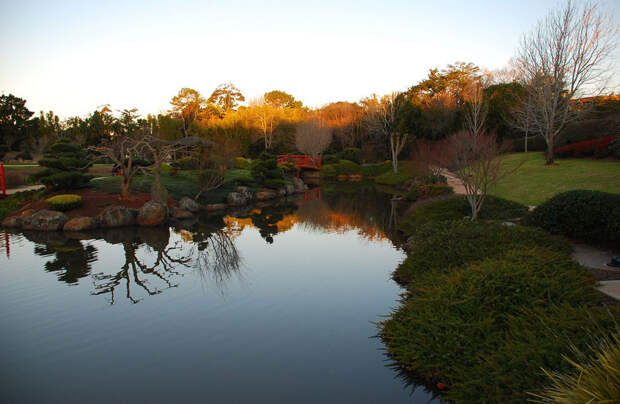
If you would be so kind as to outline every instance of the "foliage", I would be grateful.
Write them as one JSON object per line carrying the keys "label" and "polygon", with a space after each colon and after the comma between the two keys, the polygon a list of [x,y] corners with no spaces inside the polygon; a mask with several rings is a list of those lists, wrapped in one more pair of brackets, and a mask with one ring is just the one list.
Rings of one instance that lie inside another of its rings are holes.
{"label": "foliage", "polygon": [[275,90],[264,94],[264,99],[266,103],[271,105],[274,107],[282,109],[283,108],[301,108],[304,104],[300,101],[295,100],[295,97],[287,93],[282,91]]}
{"label": "foliage", "polygon": [[511,167],[520,166],[516,171],[501,180],[491,192],[493,195],[512,200],[528,205],[538,205],[559,193],[571,190],[580,189],[596,190],[613,193],[620,193],[620,162],[614,161],[600,161],[584,159],[561,160],[557,165],[546,166],[543,153],[528,153],[508,155],[504,164]]}
{"label": "foliage", "polygon": [[350,147],[349,148],[345,148],[342,152],[342,159],[351,161],[356,163],[359,164],[361,163],[360,156],[360,148]]}
{"label": "foliage", "polygon": [[454,193],[452,187],[445,184],[439,183],[432,183],[428,184],[416,184],[410,188],[410,190],[405,194],[405,198],[413,203],[419,199],[432,198],[437,197],[443,195],[449,195]]}
{"label": "foliage", "polygon": [[346,160],[341,160],[335,164],[324,164],[321,168],[320,172],[322,177],[329,178],[336,177],[340,175],[360,175],[362,172],[362,167],[354,162]]}
{"label": "foliage", "polygon": [[447,178],[443,175],[429,175],[423,178],[423,184],[427,185],[432,184],[447,184]]}
{"label": "foliage", "polygon": [[386,172],[382,174],[375,178],[375,181],[379,184],[397,186],[404,185],[411,180],[407,173],[402,170],[397,173],[391,172]]}
{"label": "foliage", "polygon": [[269,188],[276,189],[281,186],[280,181],[284,180],[284,171],[277,166],[277,159],[272,154],[264,153],[253,163],[251,170],[251,174],[257,184]]}
{"label": "foliage", "polygon": [[247,169],[235,169],[231,170],[227,170],[225,173],[225,183],[235,183],[239,185],[250,185],[254,183],[254,178],[252,177],[251,170]]}
{"label": "foliage", "polygon": [[531,394],[541,403],[572,403],[605,402],[612,403],[620,397],[620,334],[617,332],[610,337],[602,336],[594,353],[588,355],[572,344],[572,354],[564,357],[567,363],[572,369],[567,373],[545,371],[551,382],[551,386],[547,387],[541,394]]}
{"label": "foliage", "polygon": [[23,203],[31,200],[36,198],[42,192],[37,190],[32,190],[30,191],[24,191],[11,194],[0,200],[0,220],[4,219],[7,215],[14,211]]}
{"label": "foliage", "polygon": [[28,160],[33,160],[33,158],[31,154],[27,151],[25,151],[20,153],[15,156],[15,159]]}
{"label": "foliage", "polygon": [[552,233],[592,241],[611,241],[620,240],[620,194],[614,194],[597,191],[575,190],[557,195],[539,206],[525,217],[524,223],[541,227]]}
{"label": "foliage", "polygon": [[361,168],[361,174],[365,177],[369,178],[376,177],[385,173],[386,173],[392,169],[391,161],[388,160],[380,164],[367,164],[361,165],[360,170]]}
{"label": "foliage", "polygon": [[34,114],[25,107],[26,100],[22,99],[11,94],[7,95],[0,95],[0,144],[5,144],[11,149],[18,149],[23,141],[29,124],[29,119]]}
{"label": "foliage", "polygon": [[482,223],[462,220],[458,221],[445,221],[428,223],[415,229],[409,242],[409,254],[405,261],[395,270],[394,277],[401,282],[411,280],[424,273],[432,274],[445,273],[468,264],[487,258],[496,256],[509,248],[514,249],[534,247],[542,247],[565,253],[570,253],[571,249],[568,243],[560,237],[551,236],[543,230],[529,227]]}
{"label": "foliage", "polygon": [[[589,272],[571,259],[566,253],[539,247],[530,242],[528,247],[519,244],[505,245],[508,249],[474,263],[455,266],[447,273],[418,274],[412,283],[406,299],[387,321],[381,323],[381,335],[391,355],[402,367],[433,384],[439,382],[447,386],[445,398],[459,402],[474,402],[482,397],[492,402],[523,402],[525,391],[538,389],[544,380],[540,375],[540,366],[550,366],[555,370],[568,349],[568,340],[583,346],[589,342],[588,332],[598,333],[600,329],[610,329],[614,317],[602,310],[591,307],[599,303],[600,296],[588,280]],[[427,244],[426,249],[437,250],[437,245]],[[468,244],[470,239],[460,239],[461,243]],[[441,262],[433,259],[432,263],[436,266]]]}
{"label": "foliage", "polygon": [[251,164],[249,160],[242,157],[237,157],[235,160],[234,167],[238,169],[243,169],[245,170],[250,169]]}
{"label": "foliage", "polygon": [[83,201],[81,196],[73,194],[60,194],[47,199],[45,201],[51,210],[64,211],[72,210],[81,206]]}
{"label": "foliage", "polygon": [[340,160],[340,156],[336,154],[324,154],[322,157],[322,161],[323,165],[334,164],[338,163]]}
{"label": "foliage", "polygon": [[217,169],[204,169],[199,171],[197,181],[200,192],[194,197],[197,201],[201,194],[214,190],[222,186],[225,181],[225,177],[222,171]]}
{"label": "foliage", "polygon": [[587,140],[570,144],[565,146],[560,147],[555,150],[556,155],[560,157],[570,157],[593,156],[598,158],[607,157],[607,148],[610,143],[618,137],[617,135],[611,135],[605,137],[591,140]]}
{"label": "foliage", "polygon": [[216,105],[222,109],[226,113],[227,113],[235,108],[239,102],[245,101],[245,98],[242,94],[239,89],[235,87],[233,83],[225,83],[219,85],[213,92],[209,98],[208,102]]}
{"label": "foliage", "polygon": [[184,157],[170,164],[173,166],[177,167],[182,170],[196,170],[200,168],[200,162],[197,158],[193,157]]}
{"label": "foliage", "polygon": [[36,181],[38,180],[48,188],[53,190],[60,189],[72,189],[84,187],[93,176],[85,174],[89,169],[92,164],[92,162],[88,156],[79,145],[70,142],[66,140],[61,140],[51,146],[49,152],[45,154],[44,158],[39,160],[39,165],[45,167],[45,169],[32,175],[32,179]]}

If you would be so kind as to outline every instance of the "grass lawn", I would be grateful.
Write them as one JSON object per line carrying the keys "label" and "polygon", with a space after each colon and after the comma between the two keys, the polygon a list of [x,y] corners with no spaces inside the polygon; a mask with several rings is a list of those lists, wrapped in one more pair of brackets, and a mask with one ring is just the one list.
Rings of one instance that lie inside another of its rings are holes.
{"label": "grass lawn", "polygon": [[543,153],[537,152],[511,154],[504,163],[510,167],[514,167],[523,161],[523,165],[515,172],[502,180],[490,194],[518,202],[527,205],[537,205],[549,199],[555,195],[566,191],[580,189],[602,191],[612,193],[620,193],[620,161],[605,161],[585,159],[556,159],[557,164],[552,166],[546,166]]}

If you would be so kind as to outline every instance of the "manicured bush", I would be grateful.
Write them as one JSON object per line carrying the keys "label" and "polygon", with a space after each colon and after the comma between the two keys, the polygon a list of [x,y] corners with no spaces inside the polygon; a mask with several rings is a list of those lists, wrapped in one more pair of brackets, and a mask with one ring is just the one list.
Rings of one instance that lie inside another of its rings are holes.
{"label": "manicured bush", "polygon": [[284,180],[284,171],[277,166],[277,160],[274,156],[264,152],[260,156],[253,164],[251,170],[251,174],[257,184],[257,185],[275,189],[281,187],[276,180]]}
{"label": "manicured bush", "polygon": [[375,181],[380,184],[386,185],[399,186],[404,185],[412,179],[402,170],[397,173],[395,173],[391,170],[382,174],[375,178]]}
{"label": "manicured bush", "polygon": [[524,224],[539,226],[553,233],[585,240],[598,241],[613,241],[620,240],[620,194],[614,194],[597,191],[581,190],[575,190],[562,193],[555,196],[537,207],[524,218]]}
{"label": "manicured bush", "polygon": [[336,164],[326,164],[321,166],[320,173],[321,177],[326,178],[333,178],[337,176]]}
{"label": "manicured bush", "polygon": [[487,258],[495,256],[510,248],[527,248],[538,246],[569,254],[572,248],[563,238],[550,235],[542,229],[531,227],[474,222],[467,220],[445,221],[428,223],[419,227],[413,234],[408,243],[409,250],[408,257],[395,270],[393,277],[401,283],[406,283],[422,274],[429,273],[435,275],[439,273],[446,273],[456,268]]}
{"label": "manicured bush", "polygon": [[339,162],[340,160],[340,156],[336,154],[327,154],[322,156],[322,164],[324,165],[335,164]]}
{"label": "manicured bush", "polygon": [[445,176],[441,175],[429,175],[424,178],[422,182],[427,185],[430,184],[447,184],[447,179]]}
{"label": "manicured bush", "polygon": [[228,183],[233,182],[239,185],[249,185],[255,182],[249,169],[235,169],[231,170],[227,170],[225,173],[225,182]]}
{"label": "manicured bush", "polygon": [[423,196],[423,192],[420,186],[414,185],[405,195],[405,197],[408,201],[413,202],[417,201],[419,199]]}
{"label": "manicured bush", "polygon": [[[416,209],[400,223],[400,228],[405,234],[409,234],[423,224],[435,221],[462,219],[471,215],[471,208],[464,195],[460,195],[453,198],[434,202]],[[511,219],[521,217],[528,213],[528,208],[516,202],[488,195],[485,199],[481,210],[479,213],[479,219],[484,220],[498,220]]]}
{"label": "manicured bush", "polygon": [[357,175],[361,173],[361,167],[355,162],[344,159],[342,159],[339,163],[335,165],[338,175]]}
{"label": "manicured bush", "polygon": [[47,199],[44,201],[48,204],[49,209],[59,211],[66,211],[74,209],[80,207],[82,204],[82,197],[78,195],[72,194],[60,194]]}
{"label": "manicured bush", "polygon": [[234,163],[234,167],[238,169],[243,169],[245,170],[250,169],[251,165],[250,161],[249,160],[242,157],[236,157]]}
{"label": "manicured bush", "polygon": [[[489,402],[524,402],[527,397],[525,392],[540,388],[545,381],[539,367],[546,366],[556,369],[562,357],[569,349],[569,341],[583,346],[589,342],[588,331],[597,332],[598,327],[609,328],[614,316],[592,307],[599,304],[600,296],[588,280],[589,272],[575,262],[565,253],[538,247],[513,246],[498,255],[467,266],[463,265],[446,274],[418,277],[411,285],[407,300],[391,315],[390,319],[380,324],[380,333],[392,357],[404,368],[430,383],[441,383],[446,386],[445,398],[457,402],[478,402],[482,397]],[[593,323],[590,316],[599,320],[598,324]],[[589,312],[583,307],[591,307]]]}
{"label": "manicured bush", "polygon": [[350,148],[345,148],[342,152],[342,159],[354,162],[358,164],[361,162],[360,157],[360,150],[361,149],[352,147]]}
{"label": "manicured bush", "polygon": [[438,183],[434,184],[429,184],[423,186],[424,197],[429,198],[445,195],[453,194],[454,192],[452,187],[445,184]]}
{"label": "manicured bush", "polygon": [[93,163],[83,150],[81,146],[75,143],[71,143],[67,140],[61,140],[51,146],[49,152],[45,154],[44,158],[39,160],[39,165],[46,168],[32,175],[31,179],[35,181],[39,181],[49,189],[73,189],[83,187],[94,176],[85,174]]}
{"label": "manicured bush", "polygon": [[182,170],[196,170],[200,169],[200,162],[197,158],[191,157],[183,157],[170,165],[175,166]]}

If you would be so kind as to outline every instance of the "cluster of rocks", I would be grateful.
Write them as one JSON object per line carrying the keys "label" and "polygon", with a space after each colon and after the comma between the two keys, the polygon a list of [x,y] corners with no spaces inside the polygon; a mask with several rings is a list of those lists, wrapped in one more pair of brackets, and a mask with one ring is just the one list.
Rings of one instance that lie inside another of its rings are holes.
{"label": "cluster of rocks", "polygon": [[47,210],[35,211],[31,209],[25,211],[19,216],[6,217],[1,224],[6,227],[20,228],[24,230],[51,231],[64,231],[73,232],[89,230],[100,228],[111,228],[137,225],[147,227],[160,225],[166,222],[168,218],[181,219],[191,218],[200,210],[201,206],[190,198],[182,198],[177,206],[169,210],[165,204],[151,200],[147,202],[139,209],[133,209],[122,206],[108,206],[98,215],[94,217],[87,216],[71,218],[62,212]]}
{"label": "cluster of rocks", "polygon": [[228,206],[233,207],[244,206],[256,201],[260,202],[267,201],[286,196],[292,195],[296,193],[302,193],[306,191],[307,187],[301,179],[297,178],[292,178],[293,184],[291,185],[287,185],[277,190],[264,189],[254,193],[247,187],[238,187],[236,192],[232,192],[227,195],[227,205],[223,204],[207,205],[206,210],[214,210],[223,208]]}
{"label": "cluster of rocks", "polygon": [[152,227],[164,224],[168,219],[179,220],[186,220],[194,218],[195,214],[202,209],[210,211],[225,209],[229,207],[236,207],[245,206],[253,202],[267,201],[305,191],[307,187],[301,179],[293,178],[294,185],[288,185],[278,190],[262,190],[254,193],[247,187],[238,187],[235,192],[228,193],[227,204],[213,204],[202,206],[191,198],[185,197],[180,200],[177,207],[169,208],[164,204],[153,200],[146,202],[139,210],[116,205],[107,207],[95,217],[88,216],[71,218],[59,211],[45,210],[35,211],[31,209],[26,210],[19,216],[6,217],[2,222],[2,226],[26,230],[79,232],[99,228],[112,228],[130,226]]}

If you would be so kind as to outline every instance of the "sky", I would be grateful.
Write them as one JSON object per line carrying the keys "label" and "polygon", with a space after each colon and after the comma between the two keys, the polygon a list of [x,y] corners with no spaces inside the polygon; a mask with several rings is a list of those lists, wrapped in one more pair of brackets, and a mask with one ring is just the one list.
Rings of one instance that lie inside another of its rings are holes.
{"label": "sky", "polygon": [[[207,98],[220,83],[233,82],[249,100],[272,90],[286,91],[308,106],[315,107],[338,101],[357,101],[373,93],[382,94],[405,90],[425,77],[430,69],[458,61],[471,62],[488,69],[502,68],[514,54],[522,34],[530,30],[550,9],[559,4],[556,0],[478,0],[340,1],[142,1],[56,1],[0,0],[0,94],[13,94],[26,100],[31,111],[52,110],[63,118],[86,115],[105,103],[117,110],[136,107],[143,114],[165,112],[170,108],[169,100],[184,86],[196,89]],[[603,0],[602,4],[613,12],[616,23],[620,23],[620,3]]]}

